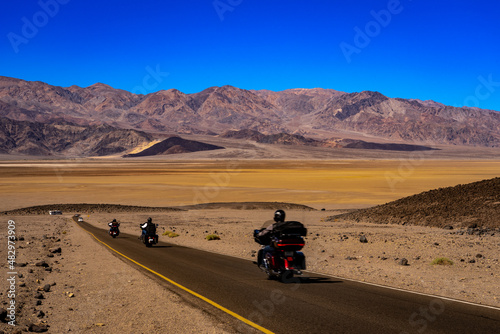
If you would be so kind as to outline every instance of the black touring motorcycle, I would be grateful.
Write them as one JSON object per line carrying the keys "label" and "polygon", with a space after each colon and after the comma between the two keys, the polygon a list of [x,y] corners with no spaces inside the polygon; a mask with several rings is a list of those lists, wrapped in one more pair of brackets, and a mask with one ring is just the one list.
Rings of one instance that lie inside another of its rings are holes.
{"label": "black touring motorcycle", "polygon": [[273,232],[259,237],[258,235],[261,230],[254,230],[254,240],[262,246],[258,258],[258,266],[267,274],[269,279],[278,279],[283,282],[290,281],[296,275],[302,275],[302,270],[306,270],[305,260],[305,256],[300,250],[304,247],[305,243],[303,237],[307,235],[307,230],[302,223],[295,221],[287,221],[274,224]]}
{"label": "black touring motorcycle", "polygon": [[158,236],[156,233],[156,227],[159,225],[150,224],[144,229],[141,228],[142,233],[140,238],[143,243],[144,243],[146,247],[152,247],[153,245],[158,243]]}

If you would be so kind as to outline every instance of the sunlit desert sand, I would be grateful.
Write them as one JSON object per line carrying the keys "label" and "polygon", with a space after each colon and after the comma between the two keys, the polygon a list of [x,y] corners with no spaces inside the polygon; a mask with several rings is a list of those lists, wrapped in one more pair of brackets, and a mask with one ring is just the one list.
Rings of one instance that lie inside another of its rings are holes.
{"label": "sunlit desert sand", "polygon": [[360,208],[380,204],[427,190],[482,180],[500,176],[500,161],[435,161],[403,160],[375,161],[327,161],[323,162],[291,161],[237,161],[173,162],[97,162],[93,161],[23,162],[0,162],[0,187],[1,211],[34,205],[58,203],[105,203],[156,206],[174,206],[218,202],[273,201],[306,204],[318,209]]}

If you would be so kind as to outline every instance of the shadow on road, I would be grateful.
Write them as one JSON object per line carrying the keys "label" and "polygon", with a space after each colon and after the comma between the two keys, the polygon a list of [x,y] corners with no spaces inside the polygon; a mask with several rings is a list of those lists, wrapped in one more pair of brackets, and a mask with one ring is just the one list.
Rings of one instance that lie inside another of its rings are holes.
{"label": "shadow on road", "polygon": [[343,281],[337,280],[332,280],[331,278],[325,277],[297,277],[300,281],[300,283],[307,284],[311,284],[336,283],[343,283]]}

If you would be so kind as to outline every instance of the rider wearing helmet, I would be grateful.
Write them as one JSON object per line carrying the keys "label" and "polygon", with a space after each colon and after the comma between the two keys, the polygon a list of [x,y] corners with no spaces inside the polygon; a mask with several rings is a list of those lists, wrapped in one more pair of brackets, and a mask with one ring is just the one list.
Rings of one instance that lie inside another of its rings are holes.
{"label": "rider wearing helmet", "polygon": [[116,219],[113,219],[113,221],[109,223],[108,222],[108,226],[113,227],[119,227],[120,224],[118,223]]}
{"label": "rider wearing helmet", "polygon": [[156,228],[155,224],[152,223],[152,219],[150,216],[145,223],[139,225],[142,230],[141,239],[149,232],[147,231],[151,231],[150,233],[156,234]]}
{"label": "rider wearing helmet", "polygon": [[[267,243],[267,238],[273,231],[277,223],[281,223],[285,221],[286,214],[283,210],[279,209],[274,212],[274,216],[273,220],[266,221],[263,227],[259,230],[254,230],[254,237],[261,240],[262,242]],[[260,249],[258,253],[258,265],[261,266],[264,252],[269,252],[273,251],[272,245],[268,244],[265,247]]]}

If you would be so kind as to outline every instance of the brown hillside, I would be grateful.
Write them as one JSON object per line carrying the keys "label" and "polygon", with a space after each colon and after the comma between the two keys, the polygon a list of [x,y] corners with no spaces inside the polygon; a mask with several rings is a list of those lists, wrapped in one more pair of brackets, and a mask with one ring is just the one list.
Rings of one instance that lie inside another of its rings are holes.
{"label": "brown hillside", "polygon": [[408,224],[429,226],[444,227],[448,225],[458,227],[464,227],[477,226],[485,228],[500,228],[500,177],[463,185],[458,185],[454,187],[440,188],[397,200],[386,204],[341,215],[329,217],[329,221],[338,218],[349,220],[383,223]]}
{"label": "brown hillside", "polygon": [[175,136],[166,139],[138,153],[123,155],[127,158],[132,157],[139,157],[159,155],[163,155],[185,153],[213,150],[222,149],[225,147],[208,144],[196,141],[188,140]]}
{"label": "brown hillside", "polygon": [[102,125],[82,126],[63,121],[55,124],[49,124],[37,122],[17,121],[0,116],[0,153],[36,155],[45,156],[52,155],[101,156],[124,152],[132,148],[152,140],[152,136],[142,131],[119,129],[104,124]]}
{"label": "brown hillside", "polygon": [[14,120],[27,120],[49,123],[62,119],[80,125],[108,124],[120,128],[192,134],[223,133],[230,130],[250,129],[266,134],[295,133],[323,139],[336,136],[340,133],[364,135],[406,144],[449,144],[463,146],[500,147],[500,112],[471,108],[457,108],[430,101],[423,101],[387,97],[377,92],[346,93],[328,89],[292,89],[279,92],[246,90],[230,86],[210,87],[198,93],[186,94],[174,89],[138,95],[102,84],[96,84],[85,88],[73,86],[67,88],[52,86],[42,82],[33,82],[0,76],[0,115]]}

